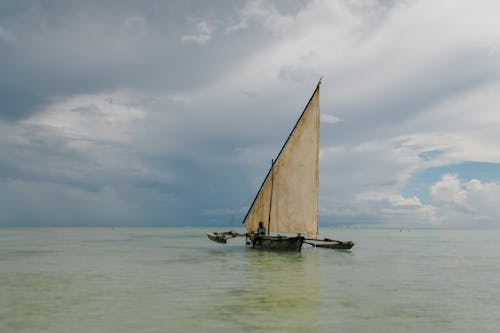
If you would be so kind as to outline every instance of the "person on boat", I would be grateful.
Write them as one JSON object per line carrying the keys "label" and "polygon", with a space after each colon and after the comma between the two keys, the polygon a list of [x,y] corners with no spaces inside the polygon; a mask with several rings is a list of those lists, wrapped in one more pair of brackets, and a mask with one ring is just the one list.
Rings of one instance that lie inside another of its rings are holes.
{"label": "person on boat", "polygon": [[265,226],[264,228],[264,224],[261,220],[261,222],[259,222],[259,226],[257,230],[257,235],[266,235],[267,232]]}

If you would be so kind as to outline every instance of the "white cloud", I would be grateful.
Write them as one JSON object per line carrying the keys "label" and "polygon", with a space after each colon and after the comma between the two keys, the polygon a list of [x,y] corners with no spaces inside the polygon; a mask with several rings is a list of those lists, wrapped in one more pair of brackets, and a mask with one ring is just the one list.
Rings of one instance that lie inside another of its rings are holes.
{"label": "white cloud", "polygon": [[145,117],[145,113],[132,104],[131,98],[123,94],[119,95],[109,95],[102,94],[98,95],[81,95],[75,96],[56,102],[47,108],[45,112],[39,113],[21,123],[30,126],[41,126],[52,129],[69,140],[119,142],[126,143],[132,140],[132,128]]}
{"label": "white cloud", "polygon": [[212,37],[213,30],[214,30],[212,26],[205,21],[203,20],[199,20],[196,25],[196,33],[194,34],[188,35],[184,35],[181,40],[185,43],[193,43],[200,44],[202,45],[207,43]]}
{"label": "white cloud", "polygon": [[406,208],[421,207],[422,205],[419,198],[415,196],[409,198],[405,198],[402,196],[398,195],[394,195],[389,197],[389,201],[393,206],[398,207]]}
{"label": "white cloud", "polygon": [[323,113],[320,117],[321,117],[321,122],[329,124],[334,124],[342,121],[341,119],[333,115]]}
{"label": "white cloud", "polygon": [[171,183],[175,178],[172,172],[165,166],[158,166],[146,161],[145,157],[156,158],[175,153],[173,137],[159,142],[160,133],[177,127],[175,118],[169,113],[157,113],[148,109],[148,105],[141,105],[141,99],[123,94],[80,95],[57,101],[45,110],[10,127],[6,135],[0,138],[7,156],[0,156],[0,161],[23,174],[41,181],[67,183],[94,189],[106,186],[127,184],[131,182],[156,182],[162,184]]}
{"label": "white cloud", "polygon": [[386,226],[401,227],[429,226],[438,223],[435,216],[436,208],[431,205],[423,204],[417,196],[405,197],[401,195],[387,191],[376,191],[359,193],[355,195],[346,202],[344,199],[336,200],[325,198],[320,206],[320,214],[328,220],[332,220],[340,222],[352,222],[364,224],[381,224]]}
{"label": "white cloud", "polygon": [[413,130],[420,141],[435,142],[441,147],[446,147],[447,153],[444,157],[452,161],[476,160],[500,163],[500,151],[495,143],[500,142],[500,133],[498,129],[500,125],[500,113],[496,111],[500,108],[500,96],[498,92],[500,88],[500,80],[493,81],[457,95],[450,96],[444,100],[425,109],[415,119],[409,119],[400,125],[402,130],[406,131]]}
{"label": "white cloud", "polygon": [[481,227],[497,225],[500,214],[500,208],[497,201],[500,196],[500,183],[485,183],[475,179],[463,183],[456,175],[443,175],[441,180],[432,185],[429,189],[432,201],[428,204],[423,204],[417,196],[407,197],[388,191],[363,192],[356,195],[348,201],[341,199],[336,201],[325,197],[320,214],[336,221],[354,221],[367,224],[376,223],[396,227],[434,226],[455,227]]}
{"label": "white cloud", "polygon": [[293,17],[288,15],[282,15],[273,5],[261,0],[254,0],[246,3],[243,9],[240,10],[239,15],[239,22],[231,25],[226,28],[226,33],[234,33],[240,30],[249,28],[251,25],[262,26],[275,34],[281,34],[286,32],[294,23]]}
{"label": "white cloud", "polygon": [[500,184],[496,183],[484,183],[479,180],[474,179],[464,183],[455,175],[444,175],[442,179],[431,187],[431,195],[437,210],[436,215],[442,224],[450,226],[489,226],[497,224],[500,213],[500,208],[498,204],[498,199],[500,196]]}
{"label": "white cloud", "polygon": [[467,192],[464,190],[462,190],[461,182],[456,175],[443,175],[442,180],[433,185],[430,190],[433,199],[439,203],[449,204],[454,205],[460,207],[464,207],[467,199]]}
{"label": "white cloud", "polygon": [[496,183],[484,183],[475,179],[463,184],[468,194],[468,204],[474,208],[478,218],[483,219],[489,219],[490,222],[498,222],[498,218],[500,215],[500,206],[498,203],[498,198],[500,198],[500,184]]}

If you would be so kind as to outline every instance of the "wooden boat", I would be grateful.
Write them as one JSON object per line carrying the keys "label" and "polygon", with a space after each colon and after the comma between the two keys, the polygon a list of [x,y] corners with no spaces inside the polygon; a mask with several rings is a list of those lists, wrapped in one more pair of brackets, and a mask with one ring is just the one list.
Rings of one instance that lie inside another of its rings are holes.
{"label": "wooden boat", "polygon": [[294,237],[277,235],[277,236],[249,234],[247,242],[247,245],[257,248],[280,251],[301,251],[302,245],[305,241],[305,237],[299,235]]}
{"label": "wooden boat", "polygon": [[343,241],[336,241],[326,242],[323,240],[319,243],[314,243],[306,242],[309,244],[315,247],[345,250],[351,249],[354,245],[355,244],[351,241],[341,242]]}
{"label": "wooden boat", "polygon": [[226,231],[228,232],[217,233],[219,232],[209,233],[207,234],[208,238],[216,242],[225,244],[226,243],[228,238],[233,238],[241,236],[245,236],[245,234],[241,234],[231,231]]}
{"label": "wooden boat", "polygon": [[[335,241],[326,238],[320,239],[318,235],[318,206],[319,184],[319,145],[320,111],[319,105],[320,89],[320,81],[295,125],[278,154],[274,160],[247,213],[242,222],[247,230],[246,236],[246,245],[256,248],[275,250],[287,250],[300,251],[305,242],[314,246],[335,249],[349,249],[355,244],[351,241],[347,242]],[[211,240],[221,243],[225,243],[227,239],[243,235],[232,232],[224,233],[211,233],[207,235]],[[265,226],[266,234],[256,234],[260,223]]]}

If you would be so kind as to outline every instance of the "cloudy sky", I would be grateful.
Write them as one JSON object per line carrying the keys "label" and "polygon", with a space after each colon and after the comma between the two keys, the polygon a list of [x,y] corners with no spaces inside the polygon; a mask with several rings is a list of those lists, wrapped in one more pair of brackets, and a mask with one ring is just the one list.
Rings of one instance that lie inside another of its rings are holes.
{"label": "cloudy sky", "polygon": [[31,225],[98,225],[163,226],[178,225],[239,226],[270,165],[321,77],[320,223],[406,227],[500,227],[500,1],[439,0],[176,1],[0,1],[0,225],[20,226]]}

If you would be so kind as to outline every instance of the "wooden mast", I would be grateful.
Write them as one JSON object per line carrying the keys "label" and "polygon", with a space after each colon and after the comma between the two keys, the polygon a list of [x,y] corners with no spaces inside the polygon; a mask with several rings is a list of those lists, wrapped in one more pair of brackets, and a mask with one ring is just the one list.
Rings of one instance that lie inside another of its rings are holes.
{"label": "wooden mast", "polygon": [[266,232],[268,236],[270,233],[270,226],[271,218],[272,206],[274,183],[274,174],[273,170],[274,166],[274,160],[272,160],[271,169],[270,168],[271,176],[271,184],[270,201],[269,205],[268,224]]}

